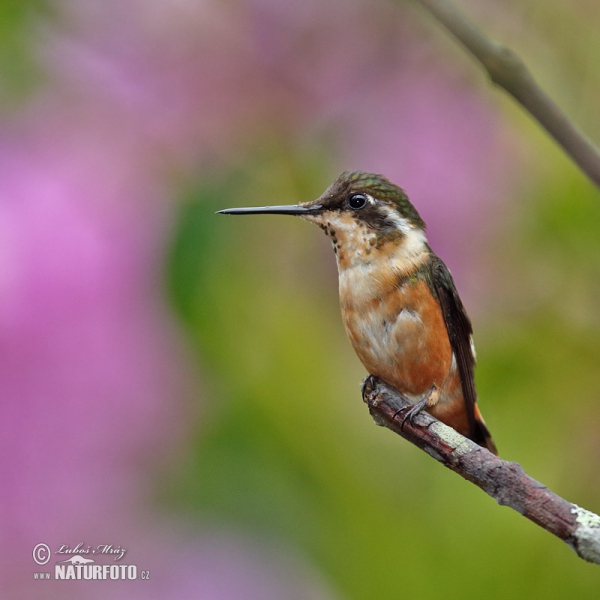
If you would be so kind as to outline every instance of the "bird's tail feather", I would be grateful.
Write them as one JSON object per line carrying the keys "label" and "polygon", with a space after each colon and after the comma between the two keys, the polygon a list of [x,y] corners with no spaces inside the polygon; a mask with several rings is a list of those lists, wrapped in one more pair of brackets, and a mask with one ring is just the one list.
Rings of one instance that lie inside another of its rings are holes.
{"label": "bird's tail feather", "polygon": [[486,448],[495,455],[498,455],[498,451],[484,420],[476,404],[475,406],[475,423],[473,439],[476,443]]}

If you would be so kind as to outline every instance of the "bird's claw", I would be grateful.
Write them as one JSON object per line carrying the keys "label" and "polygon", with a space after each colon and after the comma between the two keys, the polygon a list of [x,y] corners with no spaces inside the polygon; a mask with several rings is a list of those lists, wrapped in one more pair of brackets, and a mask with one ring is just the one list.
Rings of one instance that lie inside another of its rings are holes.
{"label": "bird's claw", "polygon": [[392,420],[395,420],[398,415],[405,411],[407,412],[403,417],[400,425],[400,429],[403,429],[407,420],[408,420],[412,426],[414,424],[414,420],[417,416],[426,406],[429,399],[429,394],[426,394],[424,398],[417,403],[413,404],[414,405],[405,406],[397,410],[393,415]]}
{"label": "bird's claw", "polygon": [[367,398],[374,390],[377,384],[377,377],[370,374],[364,378],[361,384],[361,392],[363,400],[367,403]]}

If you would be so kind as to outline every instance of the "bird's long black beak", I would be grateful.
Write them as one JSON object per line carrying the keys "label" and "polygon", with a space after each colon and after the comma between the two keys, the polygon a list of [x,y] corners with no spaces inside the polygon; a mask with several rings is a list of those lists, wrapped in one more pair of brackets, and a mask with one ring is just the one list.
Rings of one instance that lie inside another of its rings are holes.
{"label": "bird's long black beak", "polygon": [[217,214],[245,215],[252,214],[275,214],[298,215],[304,215],[317,213],[323,208],[322,205],[301,206],[299,205],[285,205],[281,206],[250,207],[240,208],[234,208],[217,211]]}

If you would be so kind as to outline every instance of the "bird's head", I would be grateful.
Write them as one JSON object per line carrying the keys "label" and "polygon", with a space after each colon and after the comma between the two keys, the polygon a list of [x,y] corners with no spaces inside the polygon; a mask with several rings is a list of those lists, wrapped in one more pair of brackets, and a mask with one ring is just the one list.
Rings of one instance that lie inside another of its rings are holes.
{"label": "bird's head", "polygon": [[381,175],[358,171],[342,173],[330,187],[316,200],[298,205],[256,207],[223,210],[218,212],[225,214],[286,214],[298,216],[320,226],[331,239],[340,269],[362,262],[371,262],[385,246],[387,255],[392,250],[405,248],[413,252],[426,247],[425,224],[403,190]]}

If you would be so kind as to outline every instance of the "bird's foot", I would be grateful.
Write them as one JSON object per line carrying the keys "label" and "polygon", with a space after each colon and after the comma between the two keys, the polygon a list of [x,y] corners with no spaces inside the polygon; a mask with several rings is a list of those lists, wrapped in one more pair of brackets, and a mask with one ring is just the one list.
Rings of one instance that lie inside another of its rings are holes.
{"label": "bird's foot", "polygon": [[412,426],[414,424],[414,420],[420,412],[430,405],[432,398],[438,389],[436,385],[433,385],[425,394],[421,400],[413,405],[402,407],[395,412],[392,418],[394,420],[397,416],[406,411],[401,422],[400,428],[403,429],[407,419]]}
{"label": "bird's foot", "polygon": [[368,402],[368,397],[374,390],[377,384],[378,378],[375,376],[370,374],[364,378],[361,384],[361,391],[362,397],[364,402]]}

